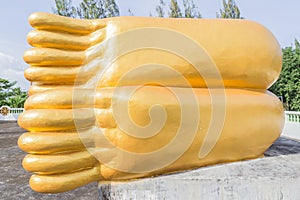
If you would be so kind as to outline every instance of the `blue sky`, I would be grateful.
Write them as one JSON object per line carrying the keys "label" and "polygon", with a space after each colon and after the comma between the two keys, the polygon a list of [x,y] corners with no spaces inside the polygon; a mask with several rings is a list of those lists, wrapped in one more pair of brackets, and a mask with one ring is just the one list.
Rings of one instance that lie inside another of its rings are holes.
{"label": "blue sky", "polygon": [[[30,48],[26,41],[26,34],[32,29],[28,24],[27,19],[30,13],[38,11],[48,12],[52,12],[52,7],[54,7],[54,0],[7,0],[2,2],[1,1],[0,14],[0,22],[1,26],[0,37],[0,77],[18,81],[20,86],[24,89],[27,89],[29,84],[23,77],[23,71],[28,67],[21,57],[26,49]],[[256,21],[268,28],[275,36],[278,40],[282,47],[290,46],[296,37],[300,41],[300,16],[299,12],[300,4],[300,0],[236,0],[237,3],[241,11],[242,16],[248,19]],[[128,9],[130,8],[133,12],[135,16],[149,16],[149,13],[155,14],[155,6],[158,4],[159,0],[117,0],[119,6],[121,11],[121,15],[128,15]],[[222,0],[193,0],[198,6],[201,13],[204,18],[215,18],[216,14],[222,6]],[[80,0],[73,0],[74,4]]]}

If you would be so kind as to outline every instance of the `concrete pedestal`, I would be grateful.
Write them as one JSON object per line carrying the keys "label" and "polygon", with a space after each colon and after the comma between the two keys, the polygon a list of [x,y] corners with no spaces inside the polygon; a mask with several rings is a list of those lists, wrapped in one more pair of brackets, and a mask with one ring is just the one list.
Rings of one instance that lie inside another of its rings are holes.
{"label": "concrete pedestal", "polygon": [[286,155],[274,157],[269,157],[258,159],[213,166],[185,172],[157,177],[147,178],[129,182],[114,182],[107,184],[99,184],[99,199],[120,200],[131,199],[138,200],[142,199],[149,200],[160,200],[164,199],[171,200],[187,200],[200,199],[211,200],[225,199],[232,200],[236,199],[263,200],[269,199],[271,200],[275,199],[300,200],[300,154],[293,155]]}

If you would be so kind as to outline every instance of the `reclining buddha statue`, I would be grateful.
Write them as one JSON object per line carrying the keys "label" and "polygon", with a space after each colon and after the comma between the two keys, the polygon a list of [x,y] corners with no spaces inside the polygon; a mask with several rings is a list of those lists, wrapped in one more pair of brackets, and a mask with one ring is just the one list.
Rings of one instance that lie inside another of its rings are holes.
{"label": "reclining buddha statue", "polygon": [[18,143],[20,148],[28,153],[23,162],[23,167],[28,171],[34,173],[30,179],[30,187],[37,192],[54,193],[68,191],[92,182],[125,181],[189,170],[205,166],[261,157],[266,150],[280,135],[284,122],[284,114],[282,105],[278,98],[266,90],[279,78],[282,62],[281,49],[273,35],[264,27],[254,22],[246,20],[152,18],[144,17],[121,17],[92,20],[75,19],[44,13],[34,13],[28,19],[34,30],[28,34],[28,43],[34,47],[24,53],[24,59],[30,66],[25,72],[25,76],[32,84],[29,90],[29,97],[25,104],[25,111],[18,119],[19,126],[29,131],[20,137]]}

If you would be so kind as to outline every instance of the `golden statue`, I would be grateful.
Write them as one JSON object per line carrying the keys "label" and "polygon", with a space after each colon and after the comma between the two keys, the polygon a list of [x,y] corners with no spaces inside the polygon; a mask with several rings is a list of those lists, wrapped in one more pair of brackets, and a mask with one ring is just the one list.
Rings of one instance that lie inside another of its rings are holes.
{"label": "golden statue", "polygon": [[18,143],[21,149],[29,153],[23,160],[24,169],[34,173],[29,181],[32,189],[39,192],[62,192],[76,188],[94,181],[122,181],[192,169],[203,166],[261,157],[264,152],[280,135],[284,122],[283,106],[276,96],[266,90],[275,82],[280,73],[282,62],[281,49],[273,35],[259,24],[246,20],[197,19],[172,19],[137,17],[122,17],[93,20],[82,20],[63,17],[45,13],[33,13],[28,20],[35,29],[28,34],[28,41],[34,48],[25,52],[24,59],[30,66],[25,72],[25,77],[33,83],[29,91],[30,95],[25,104],[26,111],[18,118],[19,125],[29,131],[20,137]]}

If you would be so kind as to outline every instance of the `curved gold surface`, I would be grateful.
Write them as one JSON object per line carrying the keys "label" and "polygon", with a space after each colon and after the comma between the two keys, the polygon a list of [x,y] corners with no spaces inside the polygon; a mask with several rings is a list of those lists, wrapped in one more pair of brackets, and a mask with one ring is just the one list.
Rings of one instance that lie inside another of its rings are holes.
{"label": "curved gold surface", "polygon": [[[55,174],[69,174],[68,178],[72,177],[73,171],[81,171],[83,174],[87,169],[87,176],[90,169],[99,165],[99,162],[85,148],[93,147],[102,150],[101,141],[96,137],[102,132],[112,143],[125,150],[135,152],[142,153],[154,151],[159,149],[166,145],[177,134],[172,130],[177,130],[180,123],[180,106],[174,97],[169,93],[163,93],[161,87],[150,87],[145,87],[134,96],[132,100],[134,107],[129,107],[129,112],[132,118],[137,120],[136,122],[142,124],[147,124],[149,120],[149,116],[145,111],[154,104],[160,103],[167,110],[168,120],[165,126],[161,132],[155,136],[147,139],[140,139],[129,136],[117,127],[108,129],[107,128],[109,120],[98,119],[103,121],[100,132],[95,125],[91,126],[79,133],[51,132],[51,128],[45,126],[42,132],[25,133],[19,140],[19,146],[24,150],[32,154],[24,159],[23,165],[26,170],[37,173],[41,184],[33,186],[37,191],[44,191],[44,185],[48,183],[44,179],[51,178]],[[160,170],[147,173],[135,174],[122,172],[108,168],[100,164],[102,170],[99,170],[97,180],[123,180],[160,174],[168,172],[177,171],[223,162],[227,162],[258,157],[265,151],[280,134],[283,127],[283,111],[280,101],[274,96],[269,93],[258,91],[231,89],[226,89],[226,118],[224,122],[224,126],[219,141],[210,154],[205,159],[199,159],[198,152],[210,123],[211,109],[211,101],[209,93],[206,89],[193,89],[199,101],[200,123],[194,142],[181,158],[171,165]],[[49,115],[40,115],[44,117],[37,120],[36,118],[32,119],[33,126],[42,122],[47,121],[55,123],[55,119],[49,118]],[[58,101],[57,105],[51,105],[46,109],[38,109],[47,113],[50,108],[50,110],[60,106]],[[29,98],[28,102],[32,102],[31,99],[44,94],[40,93]],[[110,106],[102,106],[98,109],[103,110],[110,109]],[[85,182],[79,178],[77,184],[83,185]],[[21,121],[27,115],[29,111],[26,111],[21,117]],[[58,179],[68,184],[69,179]],[[66,127],[70,120],[63,120]],[[43,105],[47,105],[47,99],[43,99]],[[49,91],[48,94],[56,95],[54,91]],[[102,104],[101,97],[96,100]],[[109,154],[110,149],[102,153]],[[53,96],[49,95],[51,104]],[[107,102],[107,97],[102,99]],[[46,192],[59,192],[57,191],[45,191]],[[101,93],[101,88],[97,92]],[[164,100],[169,98],[169,102]],[[81,144],[83,139],[85,144]],[[87,138],[82,139],[83,135]],[[183,90],[178,87],[177,90]]]}
{"label": "curved gold surface", "polygon": [[[29,153],[23,160],[23,167],[34,174],[29,181],[33,190],[40,192],[61,192],[74,189],[93,181],[118,180],[125,180],[175,172],[214,164],[261,157],[264,152],[279,136],[283,127],[284,119],[283,107],[277,97],[266,90],[278,78],[281,68],[281,50],[274,36],[262,26],[254,22],[245,20],[186,19],[172,19],[129,17],[122,17],[97,20],[82,20],[66,18],[45,13],[33,13],[28,20],[35,29],[28,34],[28,41],[34,48],[25,52],[24,59],[30,66],[25,72],[25,77],[34,84],[30,87],[30,95],[25,104],[26,111],[19,117],[18,124],[29,131],[19,138],[18,144],[21,149]],[[169,34],[168,43],[174,51],[148,47],[162,40],[152,40],[149,34],[152,30]],[[191,46],[184,50],[186,57],[178,54],[176,48],[186,47],[184,41],[176,40],[178,33],[190,42]],[[119,53],[132,46],[140,47],[123,55]],[[151,157],[151,153],[165,151],[162,157]],[[133,34],[135,40],[128,44],[125,36]],[[217,134],[213,122],[215,118],[221,128]],[[203,147],[211,146],[207,154],[201,155]],[[139,43],[143,38],[149,39],[144,46]],[[192,44],[197,44],[202,53],[193,48]],[[219,73],[212,73],[212,65]],[[170,158],[175,158],[168,163],[163,163]],[[163,125],[157,129],[156,124]],[[139,155],[134,158],[128,155]],[[99,76],[100,71],[104,72]]]}
{"label": "curved gold surface", "polygon": [[[154,76],[150,67],[139,76],[135,76],[128,81],[118,83],[121,77],[127,72],[143,64],[151,63],[159,63],[171,67],[185,77],[190,83],[192,87],[206,87],[204,80],[190,63],[177,55],[157,49],[142,49],[121,57],[115,63],[110,59],[127,46],[116,36],[130,31],[139,29],[152,28],[167,30],[179,33],[192,40],[205,49],[215,63],[223,79],[225,87],[252,88],[266,89],[277,79],[281,69],[281,49],[273,35],[266,29],[257,23],[246,20],[193,19],[171,19],[132,17],[118,17],[91,21],[71,19],[44,13],[34,13],[30,18],[30,22],[36,30],[28,34],[28,42],[36,47],[24,53],[24,60],[36,68],[25,70],[25,77],[32,81],[41,84],[56,84],[63,79],[66,84],[73,84],[77,72],[72,68],[67,72],[62,66],[70,67],[81,66],[83,77],[95,70],[102,68],[105,62],[112,62],[110,68],[99,82],[99,87],[130,85],[137,85],[144,81],[145,76],[151,82],[164,82],[166,86],[186,86],[180,79],[173,77],[167,72],[162,71],[159,77]],[[204,69],[211,61],[201,55],[192,55],[196,65]],[[90,61],[96,57],[104,58],[98,62],[96,66],[91,66]],[[145,35],[136,35],[137,42],[140,37],[149,37]],[[179,45],[180,41],[174,41],[173,46]],[[80,31],[90,30],[89,35]],[[57,76],[53,76],[53,69],[48,67],[54,68]],[[37,67],[49,66],[41,70]],[[93,52],[96,47],[97,52]],[[64,75],[68,73],[68,78]],[[98,29],[94,27],[102,27]]]}

